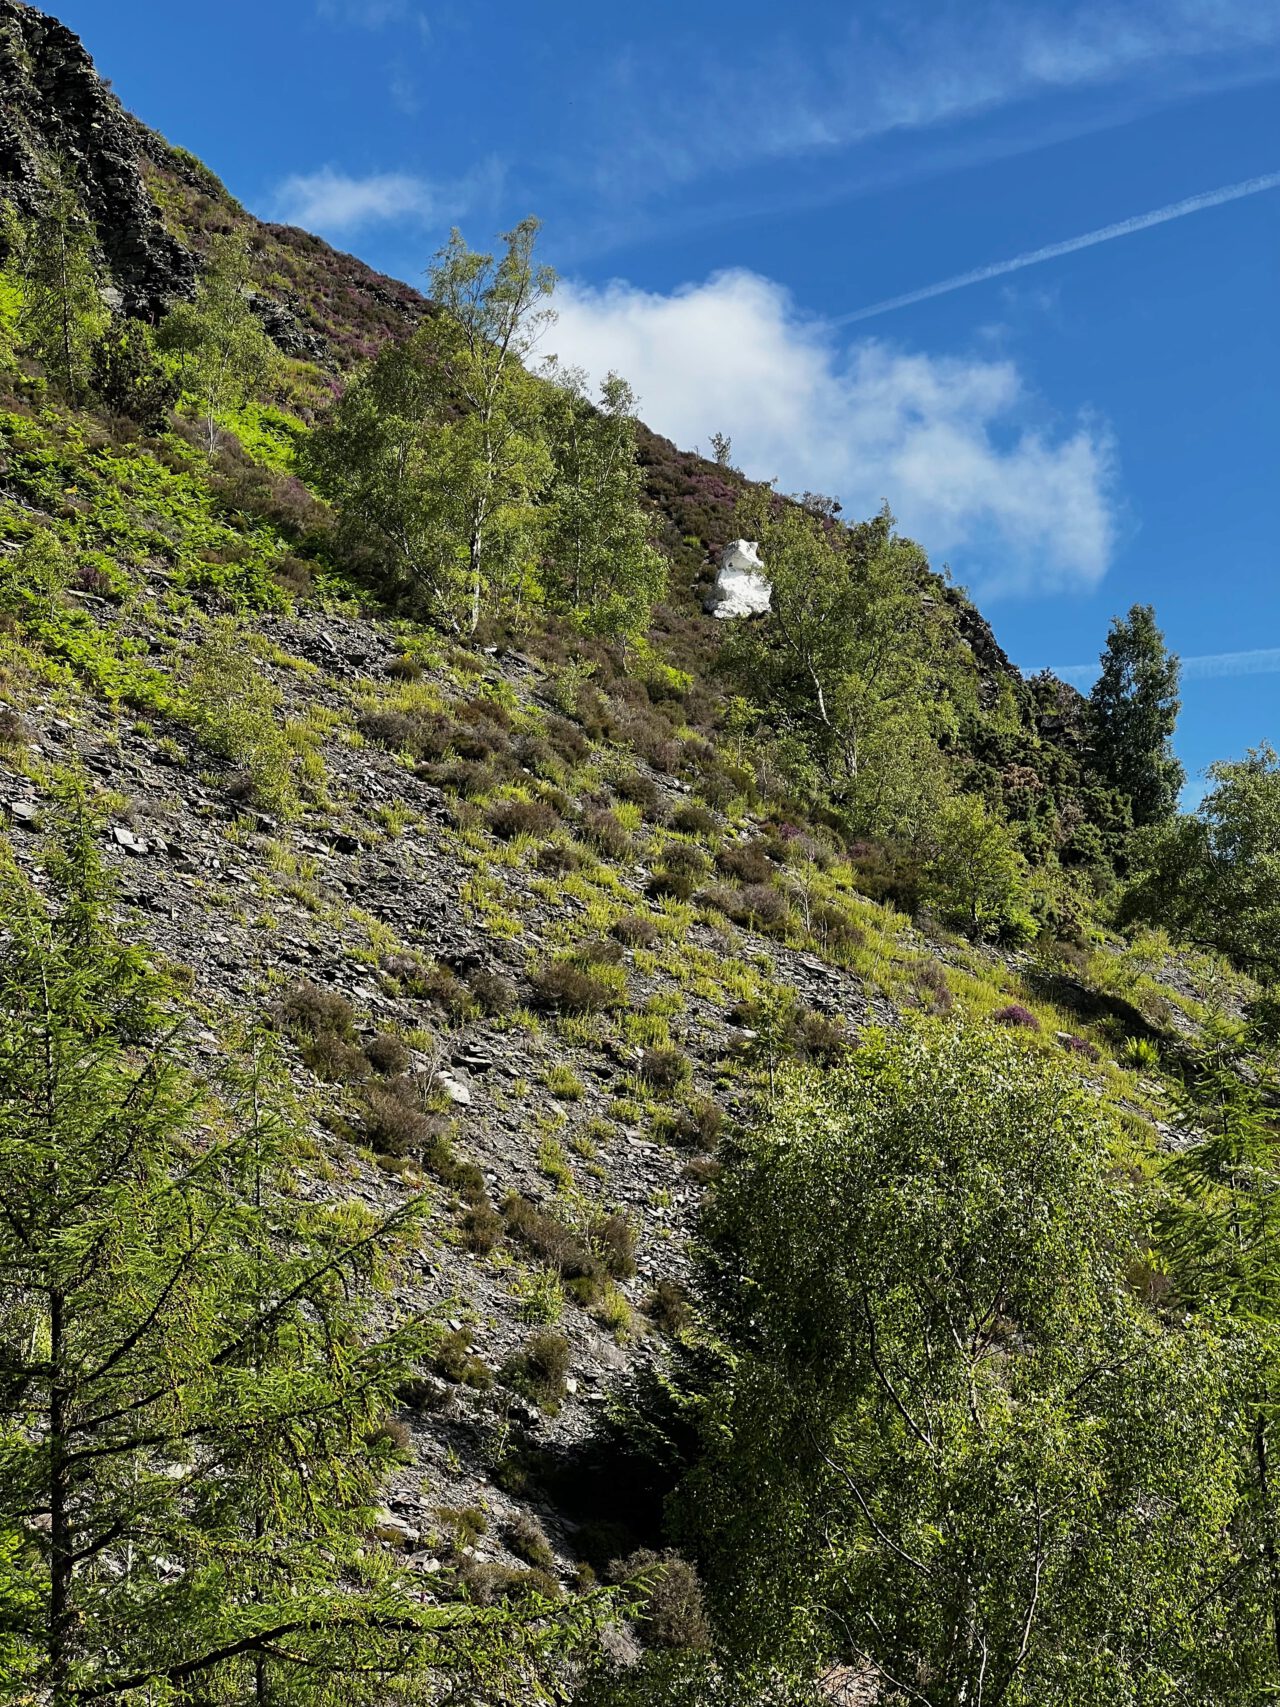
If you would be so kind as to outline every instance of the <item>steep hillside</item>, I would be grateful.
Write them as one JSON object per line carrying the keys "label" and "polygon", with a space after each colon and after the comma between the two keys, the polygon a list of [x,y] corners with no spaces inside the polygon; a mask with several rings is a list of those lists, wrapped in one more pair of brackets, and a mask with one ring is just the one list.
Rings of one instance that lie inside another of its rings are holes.
{"label": "steep hillside", "polygon": [[[13,856],[37,886],[61,773],[81,766],[97,795],[120,932],[149,950],[190,1016],[183,1057],[205,1076],[257,1025],[280,1039],[301,1138],[290,1175],[298,1198],[392,1211],[426,1191],[426,1233],[395,1279],[397,1305],[437,1315],[436,1343],[389,1422],[398,1450],[377,1533],[430,1587],[496,1604],[528,1587],[576,1593],[640,1546],[664,1547],[663,1473],[626,1455],[611,1427],[615,1401],[692,1334],[691,1246],[704,1196],[784,1065],[831,1064],[865,1029],[914,1013],[999,1018],[1038,1061],[1068,1063],[1118,1114],[1137,1176],[1187,1141],[1156,1065],[1175,1061],[1215,1000],[1238,1007],[1248,984],[1208,958],[1174,957],[1157,936],[1125,944],[1086,919],[1123,825],[1123,807],[1089,770],[1082,700],[1060,681],[1023,681],[970,601],[925,570],[920,596],[954,622],[971,686],[941,749],[958,798],[983,798],[1034,872],[1036,917],[1021,933],[964,934],[926,905],[919,859],[892,839],[868,840],[783,761],[785,729],[734,721],[742,697],[702,599],[749,482],[641,428],[637,441],[656,542],[670,560],[670,586],[641,645],[614,647],[549,618],[463,640],[430,628],[345,557],[331,509],[297,471],[296,447],[355,366],[432,312],[424,297],[299,231],[253,221],[208,171],[125,113],[68,31],[15,0],[0,0],[1,164],[22,212],[39,204],[41,159],[63,161],[100,233],[104,284],[131,313],[149,321],[192,294],[212,238],[247,233],[256,282],[255,312],[287,362],[277,391],[230,418],[213,456],[179,411],[161,427],[60,398],[35,363],[16,360],[0,384],[0,797]],[[31,554],[52,540],[69,555],[70,581],[41,583]]]}

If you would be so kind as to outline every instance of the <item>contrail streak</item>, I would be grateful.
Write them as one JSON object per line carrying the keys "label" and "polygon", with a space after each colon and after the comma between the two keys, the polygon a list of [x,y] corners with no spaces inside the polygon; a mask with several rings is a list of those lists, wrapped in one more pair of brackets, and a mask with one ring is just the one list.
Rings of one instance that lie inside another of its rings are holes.
{"label": "contrail streak", "polygon": [[1060,242],[1031,251],[871,305],[834,318],[830,324],[847,325],[902,308],[1153,227],[1195,213],[1280,187],[1280,172],[1275,172],[1209,191]]}
{"label": "contrail streak", "polygon": [[[1208,679],[1263,674],[1280,673],[1280,647],[1187,657],[1181,659],[1182,676],[1185,680]],[[1078,664],[1053,669],[1051,673],[1066,681],[1087,685],[1098,675],[1098,664]]]}

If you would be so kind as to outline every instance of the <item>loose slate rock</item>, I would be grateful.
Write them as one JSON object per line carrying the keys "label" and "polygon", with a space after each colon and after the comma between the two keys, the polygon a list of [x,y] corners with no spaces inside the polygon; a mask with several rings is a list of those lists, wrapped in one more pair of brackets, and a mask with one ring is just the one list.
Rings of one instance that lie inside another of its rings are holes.
{"label": "loose slate rock", "polygon": [[149,845],[147,841],[137,836],[129,829],[117,826],[112,828],[112,837],[116,844],[134,857],[143,857],[149,852]]}

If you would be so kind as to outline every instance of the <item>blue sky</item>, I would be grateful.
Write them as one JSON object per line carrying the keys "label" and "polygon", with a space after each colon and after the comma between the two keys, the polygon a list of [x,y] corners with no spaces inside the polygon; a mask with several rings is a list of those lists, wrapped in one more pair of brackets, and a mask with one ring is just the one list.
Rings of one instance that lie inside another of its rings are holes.
{"label": "blue sky", "polygon": [[[646,420],[687,446],[727,431],[748,474],[839,494],[855,514],[888,499],[903,524],[977,596],[1008,652],[1025,667],[1089,664],[1114,613],[1149,600],[1188,666],[1179,748],[1189,771],[1280,734],[1280,332],[1280,186],[1216,201],[1214,192],[1280,173],[1280,6],[1260,0],[901,0],[897,5],[650,0],[646,7],[512,6],[509,0],[227,0],[210,9],[150,0],[62,0],[56,12],[83,37],[129,107],[208,162],[255,213],[297,221],[415,283],[452,222],[478,245],[529,211],[545,220],[544,253],[562,274],[561,319],[544,346],[599,373],[614,365],[637,386]],[[864,317],[861,311],[1118,224],[1109,239]],[[1128,222],[1196,198],[1194,208],[1145,227]]]}

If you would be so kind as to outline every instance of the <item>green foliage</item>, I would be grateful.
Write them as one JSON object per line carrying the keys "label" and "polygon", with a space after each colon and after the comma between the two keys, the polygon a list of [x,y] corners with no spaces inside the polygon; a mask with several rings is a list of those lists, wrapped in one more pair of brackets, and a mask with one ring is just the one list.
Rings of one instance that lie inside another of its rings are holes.
{"label": "green foliage", "polygon": [[0,609],[37,628],[51,623],[59,609],[62,598],[73,577],[73,564],[67,551],[55,534],[49,529],[41,529],[31,535],[14,555],[0,562]]}
{"label": "green foliage", "polygon": [[90,380],[93,394],[108,410],[126,416],[152,431],[163,430],[180,394],[179,382],[161,361],[151,329],[142,321],[117,314],[113,316],[93,347]]}
{"label": "green foliage", "polygon": [[244,239],[232,235],[214,239],[195,300],[175,306],[161,326],[157,340],[159,348],[172,357],[179,382],[203,420],[206,448],[211,457],[218,448],[221,422],[268,388],[279,360],[249,301],[252,274]]}
{"label": "green foliage", "polygon": [[812,1680],[785,1676],[772,1667],[760,1668],[754,1675],[733,1672],[712,1656],[696,1651],[686,1652],[652,1651],[632,1666],[601,1661],[589,1670],[573,1699],[573,1707],[694,1707],[786,1707],[828,1707],[833,1697],[822,1692]]}
{"label": "green foliage", "polygon": [[68,168],[61,161],[47,163],[41,175],[39,211],[24,221],[9,209],[5,216],[6,275],[11,306],[17,295],[17,333],[22,346],[41,363],[69,402],[78,404],[87,392],[94,347],[108,320],[98,290],[95,265],[97,234],[85,211]]}
{"label": "green foliage", "polygon": [[931,832],[935,850],[926,868],[926,889],[946,917],[962,925],[973,937],[989,934],[1026,940],[1035,930],[1026,910],[1026,865],[1005,825],[989,812],[980,798],[963,794],[944,801]]}
{"label": "green foliage", "polygon": [[111,889],[95,850],[96,825],[77,786],[71,786],[43,896],[8,862],[0,892],[0,1164],[5,1180],[5,1214],[0,1219],[0,1587],[6,1684],[39,1699],[192,1699],[332,1703],[384,1701],[387,1684],[439,1683],[457,1663],[495,1688],[516,1680],[537,1646],[572,1635],[571,1621],[470,1619],[465,1609],[428,1605],[387,1556],[369,1548],[380,1481],[398,1449],[382,1419],[426,1340],[422,1324],[372,1312],[414,1227],[415,1205],[381,1222],[357,1205],[306,1206],[289,1191],[291,1112],[278,1099],[279,1071],[261,1040],[231,1062],[217,1091],[192,1081],[176,1061],[181,1030],[169,990],[106,923]]}
{"label": "green foliage", "polygon": [[1212,785],[1195,812],[1152,827],[1136,838],[1132,851],[1134,875],[1122,904],[1122,917],[1161,925],[1230,956],[1238,965],[1267,980],[1280,976],[1280,758],[1268,744],[1251,750],[1243,760],[1217,762],[1207,770]]}
{"label": "green foliage", "polygon": [[1133,605],[1126,618],[1113,619],[1101,661],[1101,672],[1089,696],[1094,748],[1093,762],[1101,777],[1131,799],[1135,826],[1162,822],[1174,812],[1185,774],[1171,747],[1179,709],[1179,659],[1168,651],[1151,605]]}
{"label": "green foliage", "polygon": [[461,633],[475,632],[483,609],[521,609],[528,597],[536,551],[536,501],[550,480],[550,459],[538,430],[539,388],[522,365],[547,317],[541,305],[553,288],[553,274],[532,261],[537,222],[528,219],[505,237],[506,251],[499,259],[468,250],[457,231],[435,260],[429,289],[438,311],[425,317],[408,341],[387,344],[306,443],[304,467],[339,508],[342,530],[352,548],[371,554],[391,581],[412,589],[432,619]]}
{"label": "green foliage", "polygon": [[187,679],[184,715],[208,750],[242,768],[255,801],[287,817],[295,815],[299,805],[291,751],[279,718],[280,693],[262,669],[259,649],[235,622],[225,618],[210,625],[197,650]]}
{"label": "green foliage", "polygon": [[[109,703],[122,699],[139,708],[166,711],[173,705],[164,677],[144,663],[146,647],[135,639],[115,636],[109,628],[100,627],[86,610],[71,606],[63,597],[75,574],[74,562],[55,530],[43,526],[31,532],[15,554],[0,560],[0,610],[15,620],[26,638],[40,649],[45,675],[53,675],[51,660],[60,660],[68,674],[84,680]],[[110,583],[110,568],[99,568],[99,573]]]}
{"label": "green foliage", "polygon": [[1249,1590],[1234,1604],[1229,1586],[1239,1563],[1233,1427],[1237,1368],[1231,1345],[1203,1325],[1163,1326],[1125,1292],[1125,1263],[1139,1226],[1109,1167],[1115,1132],[1071,1071],[1029,1056],[1009,1035],[917,1022],[891,1038],[874,1035],[827,1078],[793,1077],[716,1189],[708,1289],[731,1356],[707,1406],[706,1459],[686,1484],[683,1510],[711,1560],[715,1602],[736,1649],[751,1656],[864,1659],[887,1689],[939,1707],[982,1697],[1022,1707],[1247,1698],[1266,1657]]}
{"label": "green foliage", "polygon": [[729,642],[733,672],[784,731],[798,739],[821,784],[848,814],[857,829],[879,833],[915,829],[928,819],[945,784],[934,737],[947,727],[951,691],[959,691],[963,674],[943,606],[925,598],[928,568],[917,545],[893,533],[888,511],[847,531],[813,508],[755,487],[740,505],[736,524],[744,535],[758,541],[772,589],[771,611],[756,622],[737,624]]}
{"label": "green foliage", "polygon": [[636,458],[635,395],[623,379],[611,372],[602,384],[598,404],[590,402],[583,372],[551,366],[546,376],[555,384],[545,413],[556,474],[546,500],[544,591],[549,609],[566,614],[587,632],[625,640],[643,633],[667,582],[667,563],[650,542],[652,523],[641,501],[642,477]]}
{"label": "green foliage", "polygon": [[33,533],[31,509],[43,512],[48,526],[77,557],[144,574],[158,573],[172,578],[180,588],[208,588],[233,608],[285,608],[289,601],[277,577],[295,547],[276,525],[230,510],[214,488],[206,459],[171,438],[158,451],[135,444],[106,443],[83,422],[49,410],[36,417],[0,412],[0,441],[7,463],[7,482],[13,497],[0,500],[0,527],[20,539]]}

